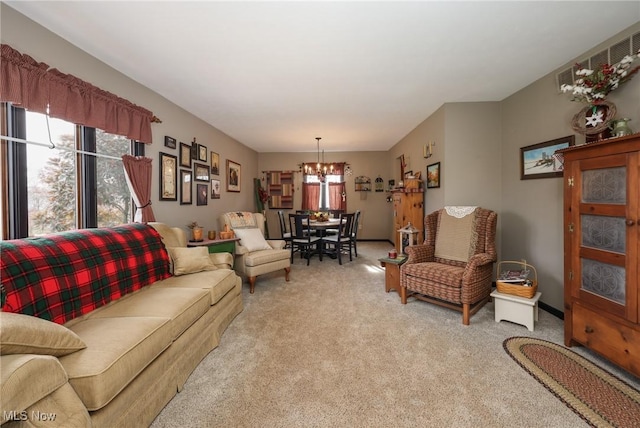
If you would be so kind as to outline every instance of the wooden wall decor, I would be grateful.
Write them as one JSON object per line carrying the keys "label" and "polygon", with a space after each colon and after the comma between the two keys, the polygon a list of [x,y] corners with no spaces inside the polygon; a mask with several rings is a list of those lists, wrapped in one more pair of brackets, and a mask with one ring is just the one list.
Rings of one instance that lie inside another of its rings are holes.
{"label": "wooden wall decor", "polygon": [[269,209],[293,209],[293,194],[294,190],[293,179],[293,171],[269,171],[266,173],[267,177],[267,188],[269,195]]}

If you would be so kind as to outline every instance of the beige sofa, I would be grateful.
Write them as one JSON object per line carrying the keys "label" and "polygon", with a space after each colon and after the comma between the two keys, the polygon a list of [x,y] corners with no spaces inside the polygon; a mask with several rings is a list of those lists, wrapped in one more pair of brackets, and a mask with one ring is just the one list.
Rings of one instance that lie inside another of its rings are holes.
{"label": "beige sofa", "polygon": [[[182,269],[181,275],[174,275],[141,288],[61,325],[32,316],[1,312],[1,417],[2,427],[135,427],[148,426],[162,409],[183,386],[187,378],[203,358],[217,346],[224,331],[237,314],[242,311],[241,280],[231,268],[232,255],[226,253],[203,255],[201,249],[187,249],[183,230],[156,223],[152,227],[160,233],[163,242],[173,256],[171,261],[175,270]],[[199,271],[198,262],[204,263],[204,270]]]}

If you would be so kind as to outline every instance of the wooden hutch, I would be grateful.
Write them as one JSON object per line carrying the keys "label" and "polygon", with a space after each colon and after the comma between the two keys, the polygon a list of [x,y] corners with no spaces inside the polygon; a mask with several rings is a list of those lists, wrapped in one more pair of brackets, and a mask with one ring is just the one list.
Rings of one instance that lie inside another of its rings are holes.
{"label": "wooden hutch", "polygon": [[421,244],[424,240],[424,192],[421,179],[404,179],[404,188],[398,188],[391,191],[392,195],[394,215],[394,239],[396,252],[401,253],[401,246],[400,237],[398,230],[406,226],[409,222],[420,231],[417,237],[417,242]]}
{"label": "wooden hutch", "polygon": [[564,253],[565,345],[580,344],[593,350],[636,376],[640,375],[640,248],[640,133],[628,136],[591,143],[562,150],[564,157]]}

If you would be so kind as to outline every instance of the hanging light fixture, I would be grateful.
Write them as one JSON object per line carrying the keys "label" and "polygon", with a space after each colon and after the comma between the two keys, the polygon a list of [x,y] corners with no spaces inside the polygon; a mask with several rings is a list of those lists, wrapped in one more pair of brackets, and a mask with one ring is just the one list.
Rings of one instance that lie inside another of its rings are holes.
{"label": "hanging light fixture", "polygon": [[334,170],[334,165],[331,163],[324,163],[324,149],[322,152],[322,163],[320,157],[320,143],[321,137],[316,137],[317,143],[317,162],[315,168],[308,164],[304,164],[304,173],[308,175],[317,175],[319,181],[324,182],[325,178],[327,174],[333,174]]}

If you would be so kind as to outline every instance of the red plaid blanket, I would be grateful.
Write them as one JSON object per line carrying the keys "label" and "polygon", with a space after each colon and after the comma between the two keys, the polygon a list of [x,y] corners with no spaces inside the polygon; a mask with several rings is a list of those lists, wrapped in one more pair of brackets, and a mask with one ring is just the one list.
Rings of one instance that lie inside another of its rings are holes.
{"label": "red plaid blanket", "polygon": [[62,324],[69,320],[91,311],[130,292],[170,276],[169,269],[169,258],[159,235],[154,228],[140,223],[115,227],[77,230],[33,238],[0,242],[0,271],[3,299],[3,311],[32,315]]}

